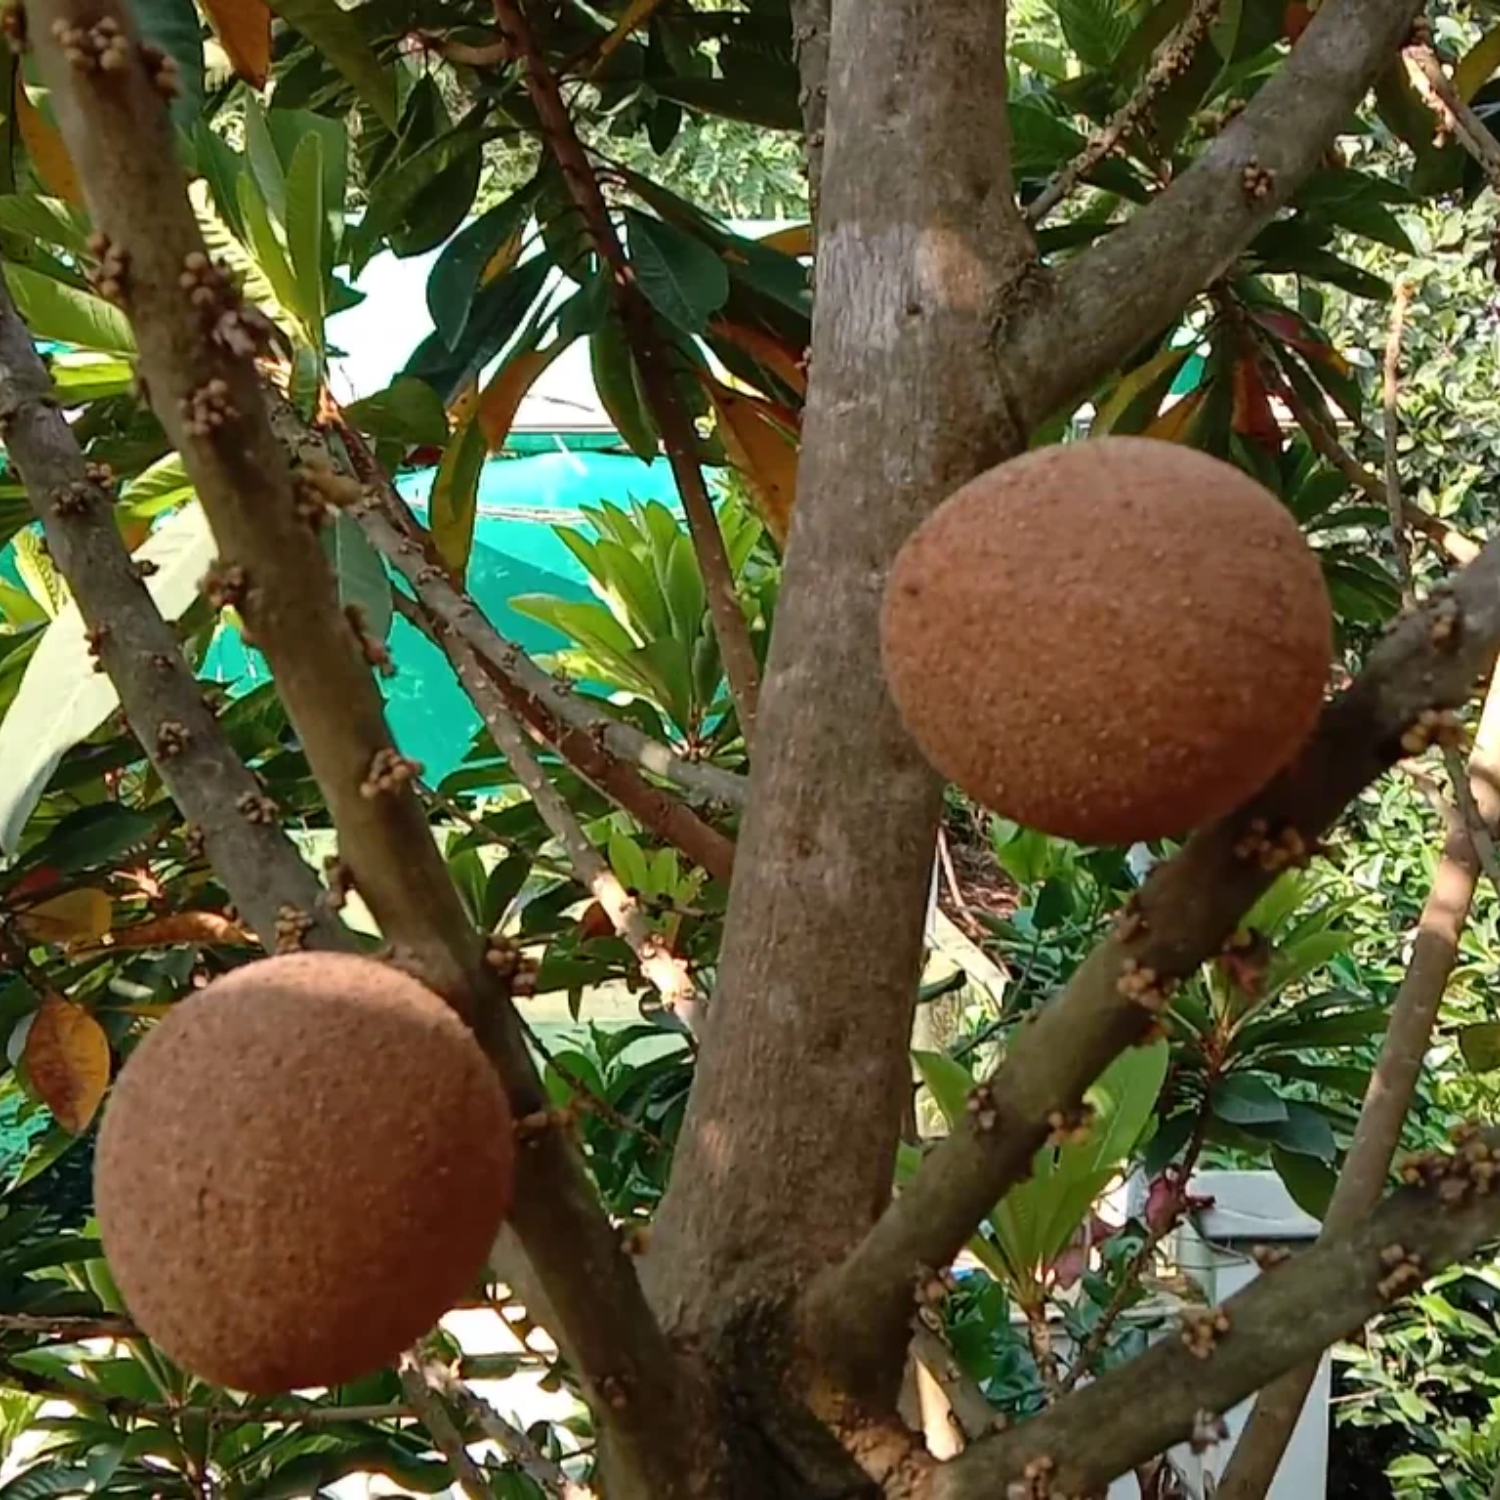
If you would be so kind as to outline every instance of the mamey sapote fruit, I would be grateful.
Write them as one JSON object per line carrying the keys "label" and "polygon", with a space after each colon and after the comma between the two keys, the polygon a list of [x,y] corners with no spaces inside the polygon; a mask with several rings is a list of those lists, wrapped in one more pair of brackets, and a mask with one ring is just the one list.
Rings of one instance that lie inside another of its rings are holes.
{"label": "mamey sapote fruit", "polygon": [[1305,741],[1319,712],[1331,657],[1331,612],[1319,562],[1280,501],[1240,471],[1201,452],[1165,442],[1111,437],[1033,451],[976,478],[949,498],[904,544],[887,582],[882,619],[882,655],[891,690],[905,724],[933,765],[977,800],[1019,823],[1082,843],[1121,844],[1180,833],[1226,814],[1279,770]]}
{"label": "mamey sapote fruit", "polygon": [[261,1394],[346,1382],[388,1364],[432,1326],[477,1280],[509,1205],[513,1158],[511,1120],[503,1091],[473,1035],[440,998],[407,974],[367,958],[319,952],[268,958],[237,969],[173,1008],[128,1059],[105,1110],[96,1157],[96,1202],[106,1257],[132,1318],[167,1354],[199,1377],[234,1389]]}

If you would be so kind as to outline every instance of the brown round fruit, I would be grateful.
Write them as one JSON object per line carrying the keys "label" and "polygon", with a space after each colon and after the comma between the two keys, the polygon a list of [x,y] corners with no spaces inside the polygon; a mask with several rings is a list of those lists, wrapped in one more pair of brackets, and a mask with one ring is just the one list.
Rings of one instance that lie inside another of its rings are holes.
{"label": "brown round fruit", "polygon": [[390,966],[350,955],[303,953],[258,961],[232,972],[174,1008],[128,1059],[105,1112],[96,1159],[96,1202],[107,1259],[133,1319],[166,1353],[198,1377],[259,1395],[347,1382],[388,1364],[430,1328],[478,1279],[509,1205],[513,1160],[511,1118],[501,1086],[470,1031],[436,994]]}
{"label": "brown round fruit", "polygon": [[1286,509],[1269,492],[1229,464],[1182,446],[1140,438],[1102,438],[1032,452],[980,476],[953,495],[908,540],[893,565],[884,600],[881,650],[891,690],[905,724],[935,767],[976,799],[1021,824],[1086,843],[1123,844],[1181,833],[1226,814],[1269,779],[1303,745],[1319,713],[1331,657],[1331,613],[1319,562]]}

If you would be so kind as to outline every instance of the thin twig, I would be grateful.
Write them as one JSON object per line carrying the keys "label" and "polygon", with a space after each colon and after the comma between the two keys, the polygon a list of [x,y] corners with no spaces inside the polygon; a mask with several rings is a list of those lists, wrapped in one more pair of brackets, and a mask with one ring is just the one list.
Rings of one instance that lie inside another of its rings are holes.
{"label": "thin twig", "polygon": [[1084,147],[1025,209],[1025,218],[1034,227],[1039,226],[1059,204],[1144,121],[1165,90],[1189,68],[1222,7],[1223,0],[1194,0],[1191,11],[1156,51],[1133,96],[1088,140]]}
{"label": "thin twig", "polygon": [[56,400],[50,375],[0,278],[0,427],[46,535],[51,555],[67,581],[103,668],[110,674],[129,726],[185,818],[201,831],[206,853],[237,907],[267,947],[275,946],[278,918],[285,907],[312,915],[308,946],[349,947],[351,939],[323,900],[320,882],[282,828],[276,808],[224,736],[180,650],[174,633],[147,592],[142,565],[130,559],[115,523],[108,477],[87,462]]}
{"label": "thin twig", "polygon": [[422,1351],[416,1350],[402,1355],[398,1368],[401,1385],[409,1403],[453,1471],[454,1481],[469,1500],[493,1500],[493,1492],[482,1469],[468,1452],[462,1435],[433,1384]]}
{"label": "thin twig", "polygon": [[546,1492],[563,1500],[593,1500],[594,1492],[588,1487],[571,1480],[562,1466],[543,1453],[524,1431],[512,1424],[490,1403],[460,1380],[452,1369],[436,1363],[427,1365],[428,1377],[443,1393],[456,1403],[484,1434],[512,1459],[523,1472]]}
{"label": "thin twig", "polygon": [[651,926],[639,899],[626,891],[618,877],[590,841],[570,807],[552,783],[534,753],[524,731],[483,669],[475,653],[449,631],[440,631],[439,640],[466,691],[479,710],[489,732],[550,831],[558,839],[579,882],[594,896],[619,934],[637,956],[643,975],[657,990],[665,1007],[691,1027],[700,1001],[685,961],[673,953]]}
{"label": "thin twig", "polygon": [[745,744],[753,744],[760,672],[715,510],[697,456],[697,436],[690,417],[675,388],[666,345],[658,329],[654,313],[625,254],[597,180],[560,93],[517,0],[493,0],[498,29],[523,64],[528,91],[546,140],[607,272],[610,291],[628,339],[650,413],[660,433],[681,499],[702,574],[710,613]]}
{"label": "thin twig", "polygon": [[13,1333],[64,1338],[70,1343],[96,1339],[125,1340],[140,1336],[139,1331],[129,1318],[113,1315],[51,1316],[43,1314],[0,1313],[0,1334]]}
{"label": "thin twig", "polygon": [[49,1377],[0,1358],[0,1388],[79,1406],[98,1406],[117,1418],[175,1424],[187,1418],[222,1426],[270,1425],[318,1428],[347,1424],[412,1420],[416,1414],[409,1405],[386,1403],[344,1406],[276,1403],[241,1407],[223,1404],[190,1406],[144,1401],[92,1388],[86,1375],[64,1380]]}
{"label": "thin twig", "polygon": [[1403,54],[1408,74],[1415,89],[1437,116],[1444,127],[1480,165],[1492,188],[1500,192],[1500,145],[1483,121],[1459,95],[1439,55],[1430,44],[1424,42],[1406,48]]}
{"label": "thin twig", "polygon": [[1397,281],[1394,291],[1390,323],[1384,359],[1383,376],[1385,488],[1390,521],[1391,544],[1403,601],[1408,607],[1415,601],[1411,559],[1404,520],[1399,449],[1399,414],[1401,346],[1406,312],[1411,293],[1410,282]]}
{"label": "thin twig", "polygon": [[[1377,503],[1388,502],[1388,491],[1383,479],[1365,466],[1342,444],[1327,417],[1313,410],[1290,383],[1273,358],[1267,355],[1258,364],[1268,386],[1286,407],[1317,453],[1333,466],[1353,485]],[[1410,499],[1402,497],[1402,513],[1408,527],[1420,534],[1451,561],[1463,565],[1471,563],[1480,551],[1480,544]]]}
{"label": "thin twig", "polygon": [[1066,1394],[1092,1373],[1114,1328],[1129,1306],[1159,1246],[1178,1225],[1189,1204],[1191,1180],[1202,1152],[1212,1113],[1211,1100],[1206,1094],[1194,1123],[1192,1135],[1175,1180],[1173,1197],[1155,1228],[1148,1224],[1145,1238],[1126,1266],[1106,1308],[1079,1348],[1060,1389]]}
{"label": "thin twig", "polygon": [[[1496,893],[1500,896],[1500,857],[1491,828],[1493,818],[1487,820],[1476,798],[1472,780],[1480,763],[1472,759],[1467,769],[1456,747],[1444,746],[1443,751],[1444,763],[1449,775],[1457,811],[1472,843],[1480,866]],[[1491,766],[1487,769],[1492,777],[1500,767]],[[1480,756],[1480,746],[1476,743],[1474,755]]]}

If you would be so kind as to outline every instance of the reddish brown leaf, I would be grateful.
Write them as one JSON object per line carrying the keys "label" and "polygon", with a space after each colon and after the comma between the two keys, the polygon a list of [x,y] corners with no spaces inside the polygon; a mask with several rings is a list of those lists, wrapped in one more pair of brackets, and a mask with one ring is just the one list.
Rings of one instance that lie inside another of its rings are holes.
{"label": "reddish brown leaf", "polygon": [[1243,357],[1236,362],[1233,372],[1233,403],[1232,426],[1235,432],[1251,438],[1273,453],[1281,452],[1282,433],[1265,383],[1253,358]]}
{"label": "reddish brown leaf", "polygon": [[798,452],[794,438],[773,418],[778,408],[732,390],[706,377],[705,382],[719,418],[718,431],[732,465],[741,472],[756,504],[757,511],[778,545],[784,545],[795,500]]}
{"label": "reddish brown leaf", "polygon": [[272,49],[272,13],[263,0],[203,0],[203,7],[236,74],[257,89],[264,88],[269,75]]}
{"label": "reddish brown leaf", "polygon": [[152,948],[182,945],[214,945],[247,946],[255,944],[255,937],[240,924],[218,913],[209,911],[187,911],[117,929],[108,935],[108,946],[123,948]]}
{"label": "reddish brown leaf", "polygon": [[17,918],[18,925],[33,941],[58,945],[66,945],[97,940],[109,932],[112,919],[112,903],[107,893],[96,888],[83,888],[64,893],[26,909]]}
{"label": "reddish brown leaf", "polygon": [[566,346],[566,340],[557,339],[545,349],[528,351],[515,355],[496,373],[479,398],[479,422],[490,451],[495,452],[504,446],[520,404],[528,390]]}
{"label": "reddish brown leaf", "polygon": [[48,996],[32,1021],[24,1048],[24,1064],[33,1087],[64,1129],[77,1136],[87,1128],[104,1096],[110,1078],[110,1052],[108,1040],[100,1024],[88,1010],[55,993]]}
{"label": "reddish brown leaf", "polygon": [[712,336],[734,344],[779,378],[799,396],[806,396],[806,376],[800,361],[804,351],[761,330],[720,319],[710,322],[708,331]]}
{"label": "reddish brown leaf", "polygon": [[17,66],[14,73],[14,111],[19,133],[28,157],[45,192],[79,208],[84,205],[81,183],[59,131],[31,100],[26,90],[22,68]]}

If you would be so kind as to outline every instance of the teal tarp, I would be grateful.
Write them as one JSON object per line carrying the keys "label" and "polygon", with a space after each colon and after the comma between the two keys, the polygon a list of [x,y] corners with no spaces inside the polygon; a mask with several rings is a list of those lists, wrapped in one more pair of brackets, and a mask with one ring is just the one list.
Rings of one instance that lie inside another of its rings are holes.
{"label": "teal tarp", "polygon": [[[557,650],[564,642],[553,630],[513,611],[509,600],[518,595],[539,592],[580,599],[588,596],[587,574],[552,529],[557,524],[584,525],[579,507],[607,500],[624,507],[633,499],[656,499],[676,510],[678,503],[668,464],[662,459],[648,467],[632,455],[562,448],[555,438],[556,451],[531,457],[491,461],[482,473],[468,587],[496,628],[534,654]],[[390,646],[398,674],[384,682],[391,728],[402,751],[425,764],[429,781],[438,781],[460,763],[480,722],[440,652],[399,616],[393,621]],[[208,656],[206,675],[240,693],[268,679],[264,661],[243,648],[234,633],[224,630]],[[397,486],[423,518],[435,470],[403,475]]]}

